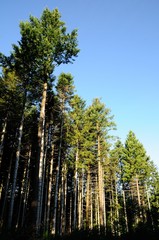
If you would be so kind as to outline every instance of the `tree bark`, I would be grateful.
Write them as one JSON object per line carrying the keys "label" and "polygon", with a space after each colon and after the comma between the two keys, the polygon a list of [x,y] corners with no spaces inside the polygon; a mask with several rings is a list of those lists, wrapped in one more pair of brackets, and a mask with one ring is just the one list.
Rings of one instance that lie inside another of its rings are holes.
{"label": "tree bark", "polygon": [[127,213],[126,204],[125,193],[123,189],[122,191],[123,195],[123,199],[124,211],[125,224],[126,228],[126,232],[129,232],[128,223]]}
{"label": "tree bark", "polygon": [[59,149],[58,156],[58,162],[56,174],[56,181],[55,190],[54,205],[53,221],[52,230],[51,232],[54,236],[56,233],[56,226],[57,210],[58,197],[59,187],[59,181],[60,173],[61,159],[62,145],[63,129],[63,115],[61,121],[60,137]]}
{"label": "tree bark", "polygon": [[[100,226],[103,226],[104,224],[103,213],[104,209],[103,202],[103,190],[104,192],[103,186],[103,182],[102,171],[103,171],[101,163],[101,155],[100,157],[101,153],[100,138],[99,133],[98,136],[98,182],[99,198],[99,203],[100,219]],[[97,129],[99,132],[99,128],[97,124]]]}
{"label": "tree bark", "polygon": [[39,163],[38,170],[38,185],[37,202],[37,207],[36,224],[36,232],[38,233],[40,229],[41,221],[42,204],[43,194],[43,177],[44,171],[43,173],[44,167],[44,137],[45,119],[45,108],[46,104],[47,88],[47,82],[45,82],[43,86],[43,91],[41,105],[40,116],[38,128],[38,140],[39,154],[38,158]]}
{"label": "tree bark", "polygon": [[46,222],[46,229],[47,233],[49,231],[50,215],[51,198],[52,189],[53,179],[53,167],[54,157],[53,159],[54,153],[54,144],[52,144],[52,148],[51,159],[50,166],[49,177],[48,192],[47,207]]}
{"label": "tree bark", "polygon": [[77,176],[78,178],[77,174],[77,170],[78,156],[78,143],[77,146],[76,156],[75,163],[75,167],[74,182],[74,225],[73,223],[74,227],[74,231],[76,229],[77,223],[77,186],[78,182],[76,181],[78,181]]}
{"label": "tree bark", "polygon": [[90,217],[89,219],[90,215],[90,166],[88,166],[87,179],[87,185],[86,200],[86,225],[89,230],[90,227]]}
{"label": "tree bark", "polygon": [[10,229],[12,225],[13,210],[14,206],[15,194],[16,186],[17,176],[19,164],[20,155],[21,145],[22,136],[23,132],[24,118],[24,111],[25,107],[24,107],[21,121],[20,125],[19,130],[18,145],[16,153],[16,157],[14,171],[12,187],[11,196],[10,206],[8,218],[8,229]]}
{"label": "tree bark", "polygon": [[7,115],[4,120],[2,131],[1,135],[0,148],[0,169],[1,167],[3,153],[4,141],[5,134],[6,132],[7,122]]}
{"label": "tree bark", "polygon": [[0,228],[2,228],[4,223],[4,215],[6,203],[7,196],[8,192],[9,184],[11,176],[11,169],[13,156],[13,152],[12,154],[9,166],[7,180],[6,180],[4,196],[2,200],[3,200],[1,213],[0,220]]}

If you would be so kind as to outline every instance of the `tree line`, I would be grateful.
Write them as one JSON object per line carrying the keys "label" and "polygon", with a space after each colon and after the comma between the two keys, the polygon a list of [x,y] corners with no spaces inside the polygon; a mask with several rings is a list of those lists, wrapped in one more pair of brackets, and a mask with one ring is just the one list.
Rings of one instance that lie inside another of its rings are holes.
{"label": "tree line", "polygon": [[96,229],[99,234],[109,235],[119,237],[134,231],[140,226],[147,226],[154,232],[158,230],[159,212],[159,177],[157,168],[148,156],[143,146],[132,131],[129,132],[124,144],[112,134],[116,127],[111,111],[99,98],[94,98],[88,107],[85,101],[75,93],[74,79],[71,74],[62,72],[57,78],[54,74],[54,70],[58,65],[73,63],[79,52],[76,29],[68,33],[65,23],[61,19],[58,9],[51,10],[45,9],[40,18],[30,16],[29,21],[20,23],[21,38],[17,44],[13,44],[10,56],[0,55],[1,70],[0,81],[0,173],[0,232],[25,230],[34,233],[39,236],[43,235],[64,236],[78,230],[92,230]]}

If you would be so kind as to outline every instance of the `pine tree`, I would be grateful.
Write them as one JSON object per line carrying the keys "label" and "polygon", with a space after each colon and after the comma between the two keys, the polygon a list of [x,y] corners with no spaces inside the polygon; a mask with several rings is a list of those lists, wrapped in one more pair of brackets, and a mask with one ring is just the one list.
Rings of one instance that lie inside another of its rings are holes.
{"label": "pine tree", "polygon": [[[132,229],[132,225],[134,224],[136,225],[144,219],[144,214],[142,210],[144,208],[145,196],[145,184],[149,176],[149,159],[143,146],[136,137],[134,133],[130,131],[127,136],[127,138],[125,142],[125,155],[122,161],[122,172],[123,190],[127,192],[126,196],[128,209],[128,215],[129,215],[128,219],[130,228]],[[133,205],[133,212],[131,207],[130,204]]]}

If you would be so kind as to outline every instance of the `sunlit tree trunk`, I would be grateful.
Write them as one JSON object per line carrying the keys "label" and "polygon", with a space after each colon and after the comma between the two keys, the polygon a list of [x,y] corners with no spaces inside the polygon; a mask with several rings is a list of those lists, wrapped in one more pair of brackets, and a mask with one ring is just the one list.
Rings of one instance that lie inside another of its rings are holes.
{"label": "sunlit tree trunk", "polygon": [[117,227],[117,231],[116,232],[117,236],[120,236],[121,234],[120,230],[120,226],[119,211],[119,206],[118,197],[117,184],[115,180],[115,199],[116,203],[115,204],[115,209],[116,213],[115,216],[116,214]]}
{"label": "sunlit tree trunk", "polygon": [[38,128],[38,137],[39,157],[38,162],[39,160],[38,177],[38,185],[37,202],[37,208],[36,225],[36,229],[37,233],[39,232],[41,223],[42,202],[43,196],[43,185],[44,167],[44,137],[45,119],[45,108],[46,104],[47,88],[47,82],[45,82],[43,86],[43,91],[41,104],[40,115],[39,123]]}
{"label": "sunlit tree trunk", "polygon": [[95,193],[96,191],[95,202],[95,207],[96,215],[95,213],[96,217],[96,225],[100,231],[100,211],[99,207],[100,209],[99,202],[99,196],[98,181],[98,176],[96,176],[96,188]]}
{"label": "sunlit tree trunk", "polygon": [[66,183],[65,185],[66,181],[66,165],[64,162],[62,168],[61,184],[61,190],[60,197],[61,205],[60,218],[59,216],[60,226],[59,225],[60,230],[59,231],[61,236],[65,233],[66,215]]}
{"label": "sunlit tree trunk", "polygon": [[106,226],[106,216],[107,218],[106,213],[106,208],[105,195],[104,181],[104,171],[102,171],[103,185],[103,220],[104,222],[103,221],[104,225],[105,236],[106,234],[106,229],[107,231]]}
{"label": "sunlit tree trunk", "polygon": [[92,186],[91,184],[90,191],[90,229],[93,229],[93,205],[92,192]]}
{"label": "sunlit tree trunk", "polygon": [[74,217],[73,226],[75,231],[77,224],[77,189],[78,191],[77,186],[78,181],[77,183],[78,180],[77,177],[78,177],[77,172],[78,154],[79,156],[78,149],[78,145],[77,143],[76,157],[75,162],[75,166],[74,181]]}
{"label": "sunlit tree trunk", "polygon": [[86,190],[87,188],[86,195],[86,224],[87,228],[90,228],[90,166],[88,166],[87,175],[87,181]]}
{"label": "sunlit tree trunk", "polygon": [[[3,153],[4,143],[4,139],[6,131],[7,123],[7,115],[4,120],[2,131],[1,135],[0,146],[0,170],[1,168],[2,159]],[[0,192],[1,190],[1,185],[0,187]]]}
{"label": "sunlit tree trunk", "polygon": [[155,230],[154,226],[154,222],[151,209],[151,205],[150,200],[148,188],[146,183],[146,194],[148,206],[150,216],[153,230]]}
{"label": "sunlit tree trunk", "polygon": [[83,210],[83,206],[84,190],[84,185],[83,181],[84,183],[83,177],[84,179],[84,169],[82,169],[82,171],[79,183],[78,194],[78,200],[79,198],[78,203],[78,228],[79,230],[84,227],[84,223],[83,219],[84,221]]}
{"label": "sunlit tree trunk", "polygon": [[[139,217],[141,221],[142,216],[141,207],[141,203],[140,194],[139,183],[138,176],[136,176],[136,183],[137,195],[139,210]],[[137,217],[137,222],[139,222],[138,215]]]}
{"label": "sunlit tree trunk", "polygon": [[78,212],[78,230],[82,229],[81,228],[82,218],[82,178],[80,175],[79,180],[78,195],[78,206],[77,204]]}
{"label": "sunlit tree trunk", "polygon": [[129,232],[128,225],[127,211],[126,206],[125,192],[126,191],[122,190],[123,196],[123,200],[124,214],[125,224],[126,228],[126,232]]}
{"label": "sunlit tree trunk", "polygon": [[[103,183],[102,173],[103,169],[102,171],[101,158],[101,153],[100,138],[99,133],[98,136],[98,182],[99,198],[99,203],[100,219],[100,226],[103,226],[104,224],[103,213],[104,209],[103,202],[103,190],[104,192]],[[97,129],[99,132],[99,127],[97,124]]]}

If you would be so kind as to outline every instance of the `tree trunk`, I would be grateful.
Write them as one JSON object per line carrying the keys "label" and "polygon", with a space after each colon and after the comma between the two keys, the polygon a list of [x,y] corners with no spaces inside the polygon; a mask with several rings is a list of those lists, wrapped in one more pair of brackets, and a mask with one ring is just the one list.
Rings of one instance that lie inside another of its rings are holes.
{"label": "tree trunk", "polygon": [[113,197],[114,199],[113,194],[112,188],[109,193],[110,198],[109,196],[110,200],[109,198],[110,202],[110,223],[112,236],[114,236],[114,220],[113,207],[114,201]]}
{"label": "tree trunk", "polygon": [[[103,178],[102,173],[103,171],[101,163],[101,155],[100,157],[101,153],[100,138],[99,133],[98,136],[98,182],[99,198],[99,203],[100,219],[100,226],[103,226],[104,224],[103,213],[104,209],[103,202],[103,190],[104,192],[103,183]],[[98,124],[97,126],[97,130],[99,130]]]}
{"label": "tree trunk", "polygon": [[5,134],[6,132],[7,122],[7,115],[4,120],[2,131],[1,135],[0,146],[0,169],[1,167],[3,153],[4,141]]}
{"label": "tree trunk", "polygon": [[149,212],[152,226],[153,230],[155,230],[154,226],[154,222],[151,209],[151,206],[149,194],[147,184],[146,185],[146,190],[147,200]]}
{"label": "tree trunk", "polygon": [[96,226],[97,226],[99,231],[100,231],[100,218],[99,203],[99,196],[98,181],[98,174],[96,177],[96,183],[95,181],[96,187],[95,186],[96,190],[95,193],[96,191],[95,200],[95,210],[96,222],[95,220]]}
{"label": "tree trunk", "polygon": [[78,195],[78,206],[77,204],[78,210],[78,230],[82,229],[81,228],[82,218],[82,178],[80,175],[79,180]]}
{"label": "tree trunk", "polygon": [[22,215],[21,226],[24,227],[25,217],[25,216],[27,205],[29,193],[30,184],[29,177],[29,171],[30,173],[29,168],[30,168],[31,152],[31,145],[30,147],[28,156],[28,160],[26,174],[25,178],[24,191],[24,195],[23,204]]}
{"label": "tree trunk", "polygon": [[138,201],[139,211],[139,220],[138,217],[137,215],[137,221],[138,223],[140,218],[141,221],[142,218],[141,205],[140,193],[139,184],[138,176],[136,176],[136,181],[137,195]]}
{"label": "tree trunk", "polygon": [[[18,228],[20,225],[22,228],[24,221],[24,215],[27,199],[28,186],[29,170],[30,163],[31,151],[31,146],[28,154],[28,156],[27,163],[24,169],[23,177],[22,181],[22,185],[21,189],[20,198],[18,213],[17,220],[16,228]],[[21,214],[22,212],[22,218],[20,222],[20,219]]]}
{"label": "tree trunk", "polygon": [[66,208],[67,192],[67,170],[66,163],[64,163],[63,170],[62,186],[62,199],[61,214],[61,233],[63,236],[66,232]]}
{"label": "tree trunk", "polygon": [[86,225],[89,230],[90,227],[90,217],[89,219],[90,215],[90,166],[88,166],[87,179],[87,185],[86,200]]}
{"label": "tree trunk", "polygon": [[116,211],[115,209],[116,213],[117,227],[117,232],[116,230],[117,236],[120,236],[121,235],[120,228],[119,212],[119,206],[118,197],[117,184],[115,180],[115,194],[116,200],[115,198],[116,204],[115,205]]}
{"label": "tree trunk", "polygon": [[38,141],[39,153],[38,159],[39,163],[38,170],[38,185],[37,202],[37,208],[36,225],[36,232],[38,233],[40,229],[41,219],[42,206],[43,192],[43,187],[44,163],[44,137],[45,119],[45,108],[46,104],[47,88],[47,82],[45,82],[43,86],[43,90],[41,106],[39,123],[38,128]]}
{"label": "tree trunk", "polygon": [[49,231],[50,215],[51,198],[52,189],[53,179],[53,165],[54,157],[53,159],[54,153],[54,143],[52,146],[51,160],[50,165],[49,177],[48,192],[47,207],[46,222],[46,229],[47,233]]}
{"label": "tree trunk", "polygon": [[6,202],[7,197],[9,184],[11,175],[11,169],[13,157],[13,153],[12,153],[10,162],[9,166],[7,179],[6,181],[3,200],[1,212],[0,223],[0,228],[2,228],[4,223],[4,216],[5,208],[7,201]]}
{"label": "tree trunk", "polygon": [[77,174],[77,170],[78,156],[78,145],[77,147],[76,156],[75,163],[75,167],[74,182],[74,222],[73,227],[74,225],[74,230],[76,229],[77,223],[77,182],[78,184],[77,180],[78,182],[77,176],[78,178]]}
{"label": "tree trunk", "polygon": [[24,107],[21,121],[20,125],[19,130],[18,145],[16,153],[16,157],[14,170],[13,181],[11,195],[10,206],[8,220],[8,229],[10,229],[12,225],[13,210],[14,206],[15,195],[16,187],[17,176],[19,164],[20,155],[21,145],[22,136],[23,132],[24,116],[24,111],[25,107]]}
{"label": "tree trunk", "polygon": [[59,181],[60,173],[61,159],[62,145],[63,129],[63,115],[62,117],[61,127],[60,134],[60,140],[59,147],[58,158],[58,162],[56,174],[56,183],[55,190],[54,205],[53,221],[52,230],[51,232],[54,236],[56,233],[56,226],[57,210],[58,197],[59,187]]}
{"label": "tree trunk", "polygon": [[79,191],[78,196],[79,200],[78,201],[78,228],[79,230],[83,228],[84,227],[84,223],[83,219],[84,221],[83,210],[83,206],[84,190],[84,185],[83,181],[84,183],[83,177],[84,179],[84,169],[82,169],[81,177],[80,178],[81,180],[79,182],[79,186],[78,193]]}
{"label": "tree trunk", "polygon": [[124,211],[125,224],[126,228],[126,232],[129,232],[128,225],[127,213],[126,204],[125,193],[123,189],[122,191],[123,195],[123,199]]}

